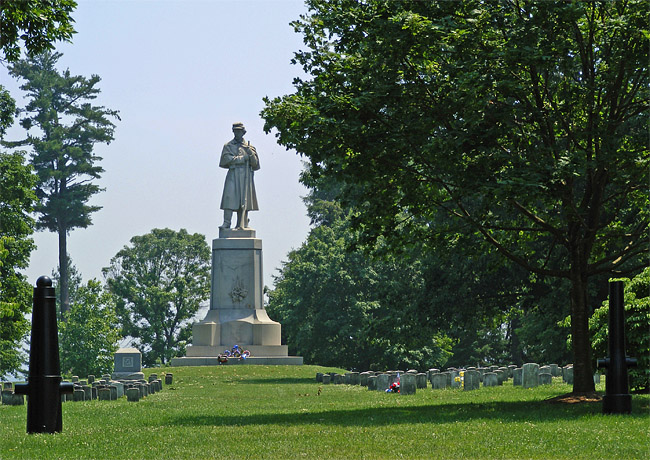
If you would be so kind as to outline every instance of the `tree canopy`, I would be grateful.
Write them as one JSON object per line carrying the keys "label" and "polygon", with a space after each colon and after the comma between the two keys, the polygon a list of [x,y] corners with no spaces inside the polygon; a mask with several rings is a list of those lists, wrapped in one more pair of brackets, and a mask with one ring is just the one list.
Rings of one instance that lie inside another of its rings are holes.
{"label": "tree canopy", "polygon": [[166,364],[172,357],[184,354],[185,346],[191,335],[189,320],[195,316],[202,302],[209,298],[210,282],[210,250],[204,236],[200,234],[189,234],[184,228],[177,232],[170,229],[153,229],[150,233],[140,236],[134,236],[130,241],[132,246],[126,246],[111,259],[110,266],[103,269],[109,289],[116,297],[116,311],[122,327],[123,335],[133,337],[135,346],[143,353],[143,364],[153,365],[157,359]]}
{"label": "tree canopy", "polygon": [[75,0],[24,1],[4,1],[0,3],[0,48],[6,60],[12,62],[18,60],[21,54],[21,42],[29,54],[37,54],[54,48],[53,42],[62,40],[69,41],[75,32],[71,15],[77,5]]}
{"label": "tree canopy", "polygon": [[381,237],[400,245],[451,231],[478,234],[504,257],[536,275],[568,280],[575,376],[574,392],[593,391],[592,364],[588,325],[591,309],[587,283],[594,276],[634,273],[644,265],[649,239],[647,108],[650,97],[648,81],[648,9],[645,1],[605,2],[464,1],[457,2],[309,0],[309,13],[293,24],[309,49],[296,53],[295,60],[311,78],[294,80],[295,94],[267,100],[263,114],[266,130],[277,129],[278,142],[308,157],[310,177],[334,177],[345,185],[339,198],[356,209],[355,226],[369,242]]}

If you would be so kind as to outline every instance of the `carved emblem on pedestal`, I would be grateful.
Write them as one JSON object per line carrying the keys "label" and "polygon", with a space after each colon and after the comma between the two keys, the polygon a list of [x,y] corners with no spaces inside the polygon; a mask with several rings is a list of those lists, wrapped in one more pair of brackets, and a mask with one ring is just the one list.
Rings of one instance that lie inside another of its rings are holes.
{"label": "carved emblem on pedestal", "polygon": [[229,295],[233,302],[237,304],[241,303],[247,296],[248,292],[244,285],[239,277],[236,277]]}

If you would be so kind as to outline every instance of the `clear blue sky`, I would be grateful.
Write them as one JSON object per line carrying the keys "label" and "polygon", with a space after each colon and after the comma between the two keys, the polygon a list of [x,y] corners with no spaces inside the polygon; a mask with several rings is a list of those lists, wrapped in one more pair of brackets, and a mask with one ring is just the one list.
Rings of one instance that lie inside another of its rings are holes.
{"label": "clear blue sky", "polygon": [[[68,246],[74,263],[85,279],[101,278],[101,269],[133,236],[144,234],[155,228],[185,229],[204,234],[209,242],[217,237],[223,214],[219,206],[226,170],[217,167],[222,145],[232,138],[231,124],[239,120],[247,126],[246,139],[256,146],[260,156],[261,170],[255,175],[260,211],[250,213],[251,225],[263,241],[264,283],[272,287],[272,278],[289,251],[300,246],[309,231],[309,222],[301,198],[307,191],[297,182],[302,160],[275,143],[275,136],[264,134],[260,112],[263,107],[262,98],[292,93],[292,79],[301,74],[301,68],[289,64],[294,52],[304,47],[301,36],[288,24],[306,12],[303,2],[294,0],[128,1],[81,0],[73,15],[77,32],[71,44],[58,44],[56,50],[63,53],[59,68],[69,68],[73,75],[100,75],[101,96],[95,103],[120,111],[121,121],[116,123],[115,140],[109,145],[99,145],[95,148],[105,172],[98,184],[106,189],[92,201],[104,208],[94,215],[92,227],[71,231]],[[52,232],[35,233],[37,248],[25,273],[32,284],[42,274],[50,275],[58,263],[57,237]],[[27,103],[4,68],[0,67],[0,78],[20,105]],[[24,135],[22,129],[13,129],[6,138],[12,141]]]}

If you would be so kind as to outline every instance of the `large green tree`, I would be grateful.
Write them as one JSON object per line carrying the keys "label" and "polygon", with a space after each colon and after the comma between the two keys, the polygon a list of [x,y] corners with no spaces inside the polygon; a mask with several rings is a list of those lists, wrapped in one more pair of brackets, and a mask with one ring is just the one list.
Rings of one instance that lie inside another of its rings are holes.
{"label": "large green tree", "polygon": [[210,278],[210,250],[204,236],[198,233],[189,234],[184,228],[177,232],[170,229],[153,229],[150,233],[131,238],[131,246],[126,246],[112,258],[110,266],[103,269],[109,289],[117,298],[116,310],[122,326],[123,335],[133,337],[135,346],[142,351],[144,364],[154,364],[158,358],[165,363],[175,356],[184,353],[185,345],[192,335],[189,321],[197,312],[201,303],[209,298]]}
{"label": "large green tree", "polygon": [[347,250],[355,234],[349,229],[349,219],[336,202],[322,199],[322,190],[312,193],[306,201],[312,222],[316,224],[301,247],[290,252],[275,282],[275,289],[269,293],[268,313],[282,323],[283,340],[289,345],[291,352],[302,355],[308,363],[366,370],[370,369],[409,368],[427,369],[444,365],[449,357],[452,341],[440,331],[440,324],[428,316],[429,310],[421,305],[426,302],[422,263],[414,253],[400,257],[387,256],[380,260],[372,258],[362,250]]}
{"label": "large green tree", "polygon": [[24,276],[19,272],[28,266],[30,254],[35,245],[31,237],[34,230],[34,220],[30,215],[36,199],[33,189],[36,179],[31,166],[25,164],[25,157],[20,152],[8,153],[0,152],[0,377],[10,374],[16,375],[22,364],[24,357],[18,346],[29,331],[29,322],[25,316],[31,311],[32,291]]}
{"label": "large green tree", "polygon": [[11,62],[19,59],[21,54],[21,43],[29,54],[37,54],[44,51],[54,49],[53,42],[62,40],[69,41],[75,32],[71,14],[78,4],[73,0],[10,0],[0,2],[0,49],[6,60]]}
{"label": "large green tree", "polygon": [[460,2],[308,0],[309,13],[293,24],[303,34],[307,49],[294,57],[311,78],[295,80],[296,93],[269,101],[263,111],[267,131],[276,128],[280,143],[308,157],[311,176],[332,176],[348,185],[340,197],[357,208],[356,225],[370,241],[380,235],[400,241],[414,228],[436,233],[450,229],[438,227],[436,214],[447,213],[460,231],[479,234],[505,257],[534,274],[568,280],[576,393],[594,391],[588,321],[591,311],[587,282],[595,275],[633,273],[643,265],[648,245],[648,157],[647,134],[649,92],[648,23],[650,14],[645,1],[604,2],[468,1]]}
{"label": "large green tree", "polygon": [[90,374],[99,375],[112,372],[113,367],[114,355],[121,337],[118,319],[115,310],[115,302],[113,297],[108,291],[104,290],[100,282],[96,280],[89,280],[86,285],[80,286],[75,290],[70,309],[65,314],[64,321],[59,322],[59,339],[62,373],[70,375],[86,376]]}
{"label": "large green tree", "polygon": [[38,214],[37,228],[58,233],[59,254],[61,313],[69,309],[67,261],[67,238],[70,231],[76,228],[85,228],[92,224],[91,215],[101,207],[89,204],[90,199],[102,190],[93,180],[100,178],[103,168],[97,163],[102,159],[93,152],[95,144],[112,142],[115,125],[109,119],[118,117],[119,112],[89,103],[101,92],[96,86],[101,78],[95,74],[89,78],[71,75],[70,71],[59,72],[55,66],[62,55],[48,51],[15,63],[9,70],[12,75],[26,82],[20,86],[30,100],[22,112],[21,125],[29,132],[25,140],[8,144],[13,146],[28,145],[33,148],[32,163],[38,175],[37,194],[41,202],[35,207]]}

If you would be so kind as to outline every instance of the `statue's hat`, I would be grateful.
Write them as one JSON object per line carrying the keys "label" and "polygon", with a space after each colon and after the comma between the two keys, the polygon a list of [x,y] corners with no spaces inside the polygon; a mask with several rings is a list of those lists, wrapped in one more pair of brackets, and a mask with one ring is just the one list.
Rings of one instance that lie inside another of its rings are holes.
{"label": "statue's hat", "polygon": [[241,122],[234,122],[232,128],[233,130],[242,129],[240,130],[245,130],[244,124]]}

